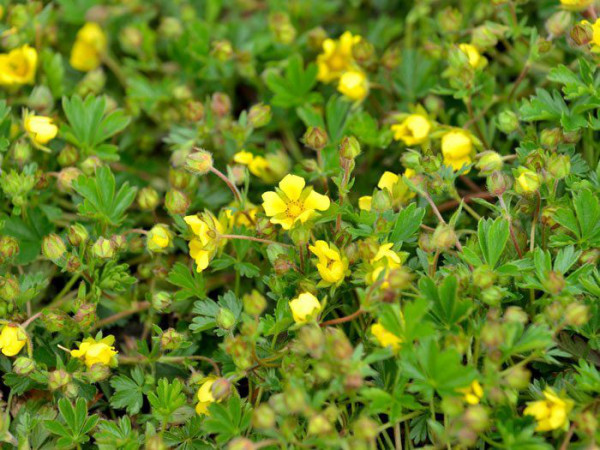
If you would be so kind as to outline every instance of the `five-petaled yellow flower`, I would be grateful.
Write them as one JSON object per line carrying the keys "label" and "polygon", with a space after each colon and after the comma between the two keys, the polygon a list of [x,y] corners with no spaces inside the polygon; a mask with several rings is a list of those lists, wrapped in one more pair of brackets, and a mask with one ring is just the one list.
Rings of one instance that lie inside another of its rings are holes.
{"label": "five-petaled yellow flower", "polygon": [[396,352],[400,347],[402,342],[401,338],[390,332],[378,321],[371,326],[371,332],[376,339],[382,347],[389,347]]}
{"label": "five-petaled yellow flower", "polygon": [[29,113],[26,112],[24,116],[24,127],[32,142],[37,146],[42,147],[50,141],[55,138],[58,132],[58,128],[54,123],[52,118],[44,116],[40,116]]}
{"label": "five-petaled yellow flower", "polygon": [[478,49],[474,45],[470,44],[462,43],[464,44],[459,44],[459,48],[466,56],[468,60],[470,66],[474,69],[481,69],[487,65],[487,59],[483,56],[481,54]]}
{"label": "five-petaled yellow flower", "polygon": [[75,350],[71,350],[71,356],[82,359],[85,364],[88,368],[96,364],[114,367],[117,365],[117,352],[113,345],[116,337],[110,335],[98,341],[93,338],[89,337],[84,340],[79,344],[79,348]]}
{"label": "five-petaled yellow flower", "polygon": [[572,409],[573,401],[569,399],[559,397],[551,388],[547,387],[544,391],[544,399],[528,403],[528,406],[524,409],[524,414],[534,416],[537,422],[536,431],[545,432],[565,427],[568,422],[568,412]]}
{"label": "five-petaled yellow flower", "polygon": [[429,135],[431,128],[431,124],[427,118],[420,114],[411,114],[402,121],[401,123],[392,125],[391,129],[394,134],[394,139],[403,141],[408,146],[420,144],[426,141]]}
{"label": "five-petaled yellow flower", "polygon": [[353,36],[350,32],[346,31],[340,37],[337,41],[332,39],[327,39],[322,43],[323,52],[317,57],[318,75],[318,80],[325,83],[328,83],[342,76],[342,74],[352,68],[354,61],[352,51],[353,45],[360,41],[360,36]]}
{"label": "five-petaled yellow flower", "polygon": [[263,193],[263,207],[267,216],[269,216],[272,223],[281,225],[283,229],[288,230],[292,228],[297,222],[304,223],[313,217],[317,211],[324,211],[330,208],[330,200],[327,196],[317,193],[310,187],[305,187],[305,180],[301,177],[291,174],[286,176],[279,182],[279,186],[275,192],[271,191]]}
{"label": "five-petaled yellow flower", "polygon": [[346,97],[355,101],[362,101],[369,94],[369,83],[366,75],[361,69],[352,69],[343,73],[338,82],[338,91]]}
{"label": "five-petaled yellow flower", "polygon": [[539,175],[535,171],[528,169],[524,167],[519,167],[516,172],[515,179],[515,191],[520,194],[528,194],[536,191],[539,189],[541,181]]}
{"label": "five-petaled yellow flower", "polygon": [[190,240],[189,245],[190,255],[196,263],[198,272],[201,272],[207,268],[211,259],[214,257],[219,247],[225,244],[225,240],[218,237],[225,232],[222,225],[213,214],[208,211],[200,215],[193,215],[184,217],[184,221],[189,225],[195,236]]}
{"label": "five-petaled yellow flower", "polygon": [[152,252],[163,252],[169,248],[172,244],[172,240],[173,236],[168,226],[163,224],[157,224],[148,232],[147,239],[147,248]]}
{"label": "five-petaled yellow flower", "polygon": [[208,407],[209,407],[211,403],[215,402],[215,399],[212,394],[212,387],[217,377],[210,376],[205,379],[203,383],[198,390],[197,393],[198,404],[197,404],[195,409],[198,415],[209,415]]}
{"label": "five-petaled yellow flower", "polygon": [[15,85],[32,84],[35,77],[38,59],[38,55],[36,49],[25,44],[24,46],[14,49],[7,53],[0,54],[0,85],[10,86]]}
{"label": "five-petaled yellow flower", "polygon": [[446,133],[442,136],[441,147],[445,165],[450,166],[455,171],[459,170],[464,166],[472,163],[471,155],[473,151],[473,143],[471,138],[464,130],[453,130]]}
{"label": "five-petaled yellow flower", "polygon": [[92,22],[87,22],[77,33],[75,42],[72,48],[70,59],[71,66],[77,70],[87,72],[95,69],[99,67],[102,61],[102,57],[105,53],[107,48],[107,39],[101,27],[97,24]]}
{"label": "five-petaled yellow flower", "polygon": [[9,323],[9,324],[4,325],[0,333],[0,349],[5,356],[15,356],[20,352],[27,342],[28,338],[24,329],[17,325]]}
{"label": "five-petaled yellow flower", "polygon": [[480,383],[475,379],[468,387],[464,388],[458,389],[458,392],[462,393],[464,401],[472,405],[477,405],[483,397],[484,392],[482,387]]}
{"label": "five-petaled yellow flower", "polygon": [[297,324],[303,324],[315,318],[315,316],[322,310],[322,306],[318,299],[312,293],[302,293],[296,298],[290,301],[289,304],[294,320]]}
{"label": "five-petaled yellow flower", "polygon": [[314,246],[310,246],[309,250],[318,257],[316,267],[322,279],[320,286],[339,285],[345,278],[348,267],[348,259],[333,245],[331,245],[322,240],[316,241]]}

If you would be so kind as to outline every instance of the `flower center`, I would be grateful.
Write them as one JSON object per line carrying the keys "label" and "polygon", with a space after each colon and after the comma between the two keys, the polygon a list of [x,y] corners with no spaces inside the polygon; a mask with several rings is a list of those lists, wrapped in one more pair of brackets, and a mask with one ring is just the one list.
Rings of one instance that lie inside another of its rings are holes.
{"label": "flower center", "polygon": [[304,210],[304,204],[298,201],[290,201],[287,206],[287,208],[286,213],[288,217],[295,218],[299,216]]}

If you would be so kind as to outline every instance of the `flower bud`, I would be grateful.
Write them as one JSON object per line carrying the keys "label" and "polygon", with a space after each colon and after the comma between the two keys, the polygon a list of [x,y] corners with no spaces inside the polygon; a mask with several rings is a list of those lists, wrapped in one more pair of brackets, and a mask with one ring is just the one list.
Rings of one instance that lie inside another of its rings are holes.
{"label": "flower bud", "polygon": [[563,138],[565,143],[568,144],[574,144],[578,143],[581,138],[581,131],[579,130],[575,130],[577,131],[563,132]]}
{"label": "flower bud", "polygon": [[234,53],[232,45],[230,41],[225,39],[217,40],[212,43],[212,48],[211,53],[217,60],[221,62],[225,62],[231,59]]}
{"label": "flower bud", "polygon": [[227,447],[227,450],[254,450],[257,448],[253,442],[250,439],[242,437],[237,437],[230,441]]}
{"label": "flower bud", "polygon": [[96,308],[96,303],[85,303],[79,306],[73,318],[75,322],[79,325],[79,328],[83,331],[89,331],[96,322],[97,321]]}
{"label": "flower bud", "polygon": [[319,127],[309,127],[306,131],[303,137],[303,140],[306,146],[316,151],[322,150],[326,146],[328,142],[328,136],[326,131]]}
{"label": "flower bud", "polygon": [[271,121],[272,115],[271,109],[270,105],[266,105],[262,103],[251,106],[248,115],[248,121],[249,125],[253,128],[260,128],[265,126]]}
{"label": "flower bud", "polygon": [[496,286],[490,286],[484,289],[483,289],[481,294],[483,302],[491,306],[498,306],[504,297],[504,292],[500,287]]}
{"label": "flower bud", "polygon": [[90,382],[94,383],[102,381],[107,379],[111,374],[111,369],[109,366],[102,364],[95,364],[90,367],[86,373],[86,377]]}
{"label": "flower bud", "polygon": [[219,309],[216,318],[216,322],[219,327],[227,330],[231,330],[235,325],[236,319],[232,311],[227,308],[223,307]]}
{"label": "flower bud", "polygon": [[172,328],[169,328],[162,333],[160,340],[161,348],[165,350],[175,350],[179,348],[184,339],[183,335]]}
{"label": "flower bud", "polygon": [[535,172],[529,169],[521,167],[516,171],[515,178],[515,191],[520,194],[527,194],[535,192],[539,189],[540,185],[540,179],[539,175]]}
{"label": "flower bud", "polygon": [[158,28],[158,32],[160,36],[169,39],[177,39],[182,35],[183,31],[183,27],[181,22],[178,18],[174,17],[163,17]]}
{"label": "flower bud", "polygon": [[521,366],[515,366],[507,369],[504,373],[504,379],[507,384],[511,387],[515,389],[521,390],[526,389],[529,385],[531,376],[531,372],[525,368]]}
{"label": "flower bud", "polygon": [[478,287],[482,289],[488,288],[493,285],[496,280],[496,275],[494,271],[487,265],[482,266],[478,267],[473,271],[473,283]]}
{"label": "flower bud", "polygon": [[488,427],[489,423],[489,416],[486,410],[483,406],[479,405],[470,405],[466,410],[464,414],[464,421],[467,426],[471,429],[477,432],[482,432]]}
{"label": "flower bud", "polygon": [[92,252],[95,256],[99,258],[106,259],[112,258],[115,254],[115,246],[110,240],[103,237],[101,237],[92,245]]}
{"label": "flower bud", "polygon": [[321,49],[323,43],[327,38],[327,33],[323,28],[319,26],[308,31],[307,36],[307,42],[310,49],[316,51]]}
{"label": "flower bud", "polygon": [[23,140],[19,140],[14,144],[13,151],[13,158],[17,164],[22,165],[29,161],[31,158],[32,152],[32,148],[28,141]]}
{"label": "flower bud", "polygon": [[217,92],[212,95],[210,107],[213,114],[219,118],[222,118],[229,114],[231,107],[231,101],[228,95],[221,92]]}
{"label": "flower bud", "polygon": [[57,178],[57,186],[60,192],[68,192],[72,190],[72,184],[82,173],[80,170],[74,167],[66,167],[59,172]]}
{"label": "flower bud", "polygon": [[541,131],[540,137],[540,142],[542,146],[548,149],[556,149],[559,144],[563,141],[563,134],[561,128],[548,128]]}
{"label": "flower bud", "polygon": [[20,286],[18,280],[13,276],[9,274],[4,275],[6,276],[0,276],[0,299],[4,300],[7,302],[11,302],[15,300],[19,296],[20,292]]}
{"label": "flower bud", "polygon": [[566,281],[564,277],[561,273],[554,271],[550,271],[547,279],[543,283],[544,287],[547,291],[553,295],[558,295],[566,286]]}
{"label": "flower bud", "polygon": [[546,21],[545,25],[547,32],[555,37],[559,37],[563,35],[571,26],[572,20],[572,14],[567,11],[558,11],[550,16],[550,18]]}
{"label": "flower bud", "polygon": [[77,149],[71,145],[67,145],[61,151],[58,156],[57,159],[58,162],[62,167],[71,166],[77,163],[79,156]]}
{"label": "flower bud", "polygon": [[303,350],[310,354],[312,358],[320,359],[324,351],[325,337],[321,328],[317,325],[309,325],[304,327],[299,331],[298,338]]}
{"label": "flower bud", "polygon": [[227,378],[221,377],[216,379],[213,383],[211,387],[211,393],[215,400],[218,401],[226,399],[230,394],[232,389],[231,382]]}
{"label": "flower bud", "polygon": [[21,356],[21,357],[16,358],[13,364],[13,370],[16,374],[24,376],[29,374],[36,369],[36,365],[35,360],[28,357]]}
{"label": "flower bud", "polygon": [[52,233],[44,237],[42,243],[42,253],[46,258],[51,260],[55,262],[59,260],[66,252],[66,247],[61,237],[56,234]]}
{"label": "flower bud", "polygon": [[509,306],[506,310],[504,314],[504,320],[507,322],[512,322],[524,324],[528,322],[529,318],[527,313],[521,308],[517,306]]}
{"label": "flower bud", "polygon": [[570,36],[572,40],[575,44],[579,46],[588,45],[592,41],[593,37],[593,28],[591,24],[586,21],[581,21],[583,22],[578,23],[572,28],[570,32]]}
{"label": "flower bud", "polygon": [[582,264],[597,264],[600,259],[600,249],[594,248],[586,250],[581,254],[581,256],[579,260]]}
{"label": "flower bud", "polygon": [[330,433],[333,429],[332,425],[325,415],[321,414],[316,414],[309,419],[308,427],[307,431],[309,435],[322,435]]}
{"label": "flower bud", "polygon": [[432,242],[435,248],[440,251],[448,250],[455,244],[457,239],[456,234],[453,228],[449,225],[443,224],[439,224],[433,234],[432,238]]}
{"label": "flower bud", "polygon": [[489,175],[494,172],[502,169],[503,165],[503,161],[501,156],[497,152],[493,151],[486,151],[478,155],[478,160],[476,164],[476,168],[480,171],[481,175]]}
{"label": "flower bud", "polygon": [[510,188],[512,184],[511,178],[507,175],[499,171],[491,173],[487,178],[486,183],[488,191],[497,197],[501,196],[504,192]]}
{"label": "flower bud", "polygon": [[15,257],[20,252],[19,244],[16,238],[6,235],[2,235],[0,238],[0,264]]}
{"label": "flower bud", "polygon": [[212,169],[213,165],[213,158],[211,153],[205,150],[200,150],[192,153],[186,158],[185,163],[185,168],[190,172],[194,174],[203,175],[207,173]]}
{"label": "flower bud", "polygon": [[447,7],[440,11],[437,16],[437,20],[442,30],[447,33],[453,33],[458,31],[461,29],[463,17],[461,12],[455,8]]}
{"label": "flower bud", "polygon": [[152,308],[159,312],[163,312],[171,305],[172,301],[172,295],[165,291],[158,291],[153,294],[151,302],[152,304]]}
{"label": "flower bud", "polygon": [[347,136],[342,139],[339,150],[340,154],[340,157],[344,159],[353,160],[360,155],[361,151],[361,146],[357,139],[353,136]]}
{"label": "flower bud", "polygon": [[497,120],[497,125],[499,130],[506,134],[509,134],[517,130],[519,126],[519,121],[517,116],[514,112],[509,110],[505,110],[498,115]]}
{"label": "flower bud", "polygon": [[389,194],[387,190],[378,190],[373,194],[371,202],[371,210],[381,213],[388,211],[392,208],[392,202]]}
{"label": "flower bud", "polygon": [[568,155],[564,155],[552,154],[548,159],[546,168],[549,174],[555,179],[561,179],[566,177],[570,173],[571,169],[571,164],[570,159]]}
{"label": "flower bud", "polygon": [[181,191],[174,189],[169,189],[166,194],[165,199],[165,206],[168,212],[174,215],[181,214],[185,214],[188,209],[190,205],[190,201],[187,195]]}
{"label": "flower bud", "polygon": [[60,369],[48,373],[48,386],[50,390],[57,390],[64,387],[69,383],[70,383],[72,379],[72,375],[64,370]]}
{"label": "flower bud", "polygon": [[589,321],[589,309],[586,305],[579,303],[571,303],[566,306],[564,320],[565,318],[565,323],[571,326],[581,326],[585,324]]}
{"label": "flower bud", "polygon": [[138,192],[137,201],[138,205],[142,210],[147,211],[154,211],[157,207],[160,200],[158,192],[153,188],[148,186],[143,188]]}
{"label": "flower bud", "polygon": [[133,26],[127,26],[123,28],[119,34],[119,41],[122,49],[127,53],[136,55],[140,51],[144,41],[144,37],[141,31],[137,28]]}
{"label": "flower bud", "polygon": [[93,155],[86,158],[80,165],[81,170],[88,176],[93,176],[95,173],[97,168],[101,167],[103,165],[102,161],[98,156]]}
{"label": "flower bud", "polygon": [[274,428],[276,424],[276,418],[275,413],[271,407],[268,404],[264,403],[258,406],[253,412],[252,421],[253,427],[262,430],[268,430]]}
{"label": "flower bud", "polygon": [[242,299],[244,310],[247,314],[255,316],[259,316],[263,312],[267,305],[267,301],[261,293],[256,290],[252,290],[251,294],[245,294]]}
{"label": "flower bud", "polygon": [[168,175],[168,179],[171,186],[172,187],[179,190],[188,190],[192,186],[193,186],[196,180],[192,173],[189,172],[183,168],[170,168]]}
{"label": "flower bud", "polygon": [[284,392],[284,396],[285,404],[287,407],[288,413],[295,414],[299,413],[305,410],[306,406],[305,394],[303,390],[297,387],[293,386],[288,386]]}
{"label": "flower bud", "polygon": [[341,329],[331,328],[331,327],[326,330],[326,337],[329,354],[337,361],[343,361],[351,358],[354,350],[347,337]]}
{"label": "flower bud", "polygon": [[193,100],[187,102],[184,113],[186,119],[191,122],[199,122],[204,119],[205,113],[204,106],[202,102]]}
{"label": "flower bud", "polygon": [[89,238],[89,234],[86,228],[82,224],[76,223],[68,228],[67,234],[67,238],[70,244],[74,246],[78,246],[81,244],[86,242]]}

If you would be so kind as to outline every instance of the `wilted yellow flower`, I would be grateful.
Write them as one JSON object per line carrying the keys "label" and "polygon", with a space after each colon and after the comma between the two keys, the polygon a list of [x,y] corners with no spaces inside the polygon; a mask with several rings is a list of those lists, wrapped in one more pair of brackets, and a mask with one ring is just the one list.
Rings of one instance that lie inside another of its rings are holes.
{"label": "wilted yellow flower", "polygon": [[369,89],[369,83],[366,74],[362,71],[358,69],[352,69],[343,73],[339,80],[338,87],[338,91],[351,100],[360,101],[364,99],[368,95]]}
{"label": "wilted yellow flower", "polygon": [[172,245],[172,240],[173,236],[168,226],[161,224],[157,224],[148,232],[147,239],[147,245],[148,249],[152,252],[163,252]]}
{"label": "wilted yellow flower", "polygon": [[58,127],[53,123],[53,119],[49,117],[36,115],[29,113],[25,113],[24,118],[24,127],[28,135],[34,144],[41,146],[45,145],[50,141],[55,138],[58,132]]}
{"label": "wilted yellow flower", "polygon": [[537,422],[536,431],[548,431],[565,427],[568,422],[568,414],[573,405],[573,400],[560,398],[551,388],[546,388],[543,393],[545,398],[539,401],[529,402],[523,414],[534,416]]}
{"label": "wilted yellow flower", "polygon": [[15,356],[20,352],[27,342],[27,335],[24,329],[17,325],[11,323],[4,325],[0,333],[0,349],[5,356]]}
{"label": "wilted yellow flower", "polygon": [[450,166],[455,172],[464,166],[472,163],[471,155],[473,150],[473,142],[469,135],[464,130],[453,130],[446,133],[442,136],[441,147],[445,165]]}
{"label": "wilted yellow flower", "polygon": [[209,408],[210,404],[216,401],[212,394],[212,387],[216,379],[216,377],[209,376],[205,380],[198,390],[197,393],[198,404],[196,406],[196,410],[197,414],[202,415],[209,415],[208,406]]}
{"label": "wilted yellow flower", "polygon": [[113,367],[117,365],[117,352],[113,345],[115,340],[114,336],[110,335],[98,341],[90,337],[82,341],[79,345],[79,349],[71,350],[71,356],[82,359],[88,368],[95,364],[99,364]]}
{"label": "wilted yellow flower", "polygon": [[464,43],[459,45],[459,49],[466,55],[468,59],[469,65],[475,69],[479,69],[485,67],[487,64],[487,59],[481,55],[478,49],[473,45]]}
{"label": "wilted yellow flower", "polygon": [[195,236],[190,240],[189,245],[190,255],[196,263],[198,272],[201,272],[207,268],[211,259],[214,257],[220,245],[222,245],[226,242],[218,237],[224,232],[223,226],[210,212],[206,212],[201,215],[192,215],[184,217],[184,221],[189,225]]}
{"label": "wilted yellow flower", "polygon": [[305,180],[301,177],[289,174],[279,182],[279,188],[274,192],[272,191],[266,192],[262,195],[263,201],[262,205],[267,216],[269,216],[272,223],[281,225],[283,229],[288,230],[294,226],[297,222],[304,223],[314,216],[317,211],[326,211],[330,206],[330,200],[327,196],[317,193],[310,187],[305,188]]}
{"label": "wilted yellow flower", "polygon": [[525,194],[534,192],[538,190],[540,186],[540,178],[538,174],[532,170],[528,169],[524,167],[519,167],[515,176],[515,191],[520,194]]}
{"label": "wilted yellow flower", "polygon": [[95,69],[100,66],[102,57],[106,51],[107,45],[106,37],[101,27],[97,24],[92,22],[88,22],[77,33],[75,42],[72,48],[70,59],[71,66],[77,70],[87,72]]}
{"label": "wilted yellow flower", "polygon": [[372,202],[372,196],[363,196],[359,198],[359,208],[362,210],[369,211],[371,210]]}
{"label": "wilted yellow flower", "polygon": [[317,240],[314,246],[309,246],[310,251],[317,256],[318,260],[316,265],[318,271],[322,278],[322,282],[318,284],[320,285],[326,286],[334,284],[338,285],[344,280],[348,267],[348,261],[334,245],[331,245],[322,240]]}
{"label": "wilted yellow flower", "polygon": [[312,293],[302,293],[296,298],[290,301],[289,304],[294,320],[297,324],[303,324],[314,318],[321,310],[322,306],[318,299]]}
{"label": "wilted yellow flower", "polygon": [[348,31],[341,35],[337,41],[332,39],[327,39],[322,43],[323,52],[317,57],[318,75],[318,80],[325,83],[328,83],[340,77],[342,73],[351,68],[354,61],[352,54],[353,45],[360,41],[360,36],[354,36]]}
{"label": "wilted yellow flower", "polygon": [[465,401],[469,404],[474,405],[478,404],[483,397],[483,389],[480,383],[475,379],[468,387],[464,388],[458,389],[458,392],[462,393]]}
{"label": "wilted yellow flower", "polygon": [[399,349],[403,340],[391,332],[389,332],[379,321],[371,326],[371,332],[376,339],[382,347],[391,347],[391,349],[395,351]]}
{"label": "wilted yellow flower", "polygon": [[10,86],[14,85],[33,84],[37,67],[38,55],[36,49],[27,45],[12,50],[8,53],[0,54],[0,85]]}
{"label": "wilted yellow flower", "polygon": [[401,123],[392,125],[391,129],[394,134],[394,139],[403,141],[408,146],[420,144],[426,141],[429,135],[431,128],[431,124],[427,118],[420,114],[411,114],[402,121]]}
{"label": "wilted yellow flower", "polygon": [[563,7],[564,8],[568,10],[575,11],[582,11],[588,8],[593,2],[593,0],[560,0],[560,2]]}

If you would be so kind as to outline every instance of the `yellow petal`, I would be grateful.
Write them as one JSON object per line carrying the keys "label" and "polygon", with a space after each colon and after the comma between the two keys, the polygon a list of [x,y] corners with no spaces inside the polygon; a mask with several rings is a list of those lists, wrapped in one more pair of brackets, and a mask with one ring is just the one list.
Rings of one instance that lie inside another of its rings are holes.
{"label": "yellow petal", "polygon": [[305,180],[301,177],[294,175],[288,174],[279,182],[279,187],[288,198],[289,200],[294,201],[298,200],[305,186]]}
{"label": "yellow petal", "polygon": [[304,205],[305,209],[309,209],[323,211],[329,209],[330,205],[330,199],[326,195],[320,194],[312,190],[305,200]]}
{"label": "yellow petal", "polygon": [[263,207],[267,216],[274,216],[278,214],[284,213],[287,209],[287,205],[276,192],[270,191],[262,194],[263,202]]}

